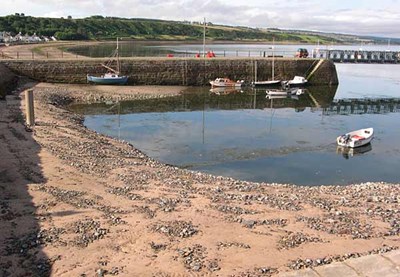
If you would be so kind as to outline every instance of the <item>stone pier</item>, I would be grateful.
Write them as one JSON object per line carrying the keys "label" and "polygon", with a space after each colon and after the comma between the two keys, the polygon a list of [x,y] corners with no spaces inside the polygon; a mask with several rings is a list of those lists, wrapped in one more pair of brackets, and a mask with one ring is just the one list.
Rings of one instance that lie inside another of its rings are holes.
{"label": "stone pier", "polygon": [[[272,68],[272,58],[215,58],[209,59],[197,58],[121,58],[122,75],[129,75],[129,85],[183,85],[196,86],[207,85],[209,81],[219,77],[227,77],[233,80],[244,80],[248,82],[254,81],[256,71],[258,80],[271,80]],[[61,59],[59,60],[4,60],[0,62],[18,74],[27,76],[37,81],[61,83],[86,83],[86,74],[93,74],[100,75],[106,71],[101,65],[106,59]],[[306,76],[313,72],[309,82],[316,85],[338,85],[338,80],[335,66],[332,61],[324,60],[319,63],[320,59],[309,59],[275,58],[275,79],[288,80],[297,75]],[[313,71],[319,62],[318,70]],[[254,69],[257,63],[257,70]]]}

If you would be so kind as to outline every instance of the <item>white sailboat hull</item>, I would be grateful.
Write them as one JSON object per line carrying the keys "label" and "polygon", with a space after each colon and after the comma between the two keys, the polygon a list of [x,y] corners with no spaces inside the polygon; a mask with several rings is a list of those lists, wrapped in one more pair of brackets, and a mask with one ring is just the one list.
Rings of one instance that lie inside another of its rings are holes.
{"label": "white sailboat hull", "polygon": [[276,86],[281,84],[281,80],[272,80],[270,81],[256,81],[251,84],[254,86]]}

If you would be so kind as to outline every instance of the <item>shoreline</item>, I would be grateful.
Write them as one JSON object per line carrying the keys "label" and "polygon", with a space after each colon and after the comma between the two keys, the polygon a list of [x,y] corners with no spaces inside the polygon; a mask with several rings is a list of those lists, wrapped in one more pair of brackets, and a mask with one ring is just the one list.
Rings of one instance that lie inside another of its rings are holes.
{"label": "shoreline", "polygon": [[[30,272],[30,263],[17,264],[13,260],[29,260],[34,266],[46,256],[43,272],[53,276],[90,275],[101,272],[114,275],[133,276],[208,274],[212,276],[268,276],[299,269],[321,265],[358,256],[389,251],[400,247],[400,214],[398,209],[400,185],[374,182],[344,186],[324,186],[312,187],[248,182],[196,172],[162,164],[146,156],[132,145],[97,133],[84,127],[80,116],[66,110],[65,105],[72,102],[131,100],[143,97],[160,97],[178,94],[185,87],[159,87],[155,86],[111,87],[27,83],[20,91],[16,101],[22,101],[20,106],[8,112],[0,126],[3,150],[15,157],[15,163],[0,164],[3,168],[17,171],[2,181],[14,183],[23,192],[25,187],[30,199],[32,218],[41,236],[34,248],[18,243],[33,234],[31,229],[25,229],[19,213],[26,216],[25,208],[15,197],[6,203],[16,211],[10,210],[2,228],[15,230],[1,235],[0,239],[5,242],[9,236],[16,236],[12,243],[18,251],[9,253],[0,249],[3,265],[11,260],[11,266],[5,267],[8,273]],[[32,87],[35,97],[36,124],[32,132],[26,132],[17,113],[25,108],[23,91]]]}

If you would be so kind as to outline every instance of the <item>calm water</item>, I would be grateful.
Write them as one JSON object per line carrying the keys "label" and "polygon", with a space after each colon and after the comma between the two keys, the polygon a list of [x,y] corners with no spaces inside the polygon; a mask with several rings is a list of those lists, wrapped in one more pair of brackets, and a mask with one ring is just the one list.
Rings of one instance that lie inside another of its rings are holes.
{"label": "calm water", "polygon": [[[250,44],[238,44],[205,44],[205,51],[212,51],[218,56],[236,56],[245,57],[250,56],[254,57],[273,54],[277,56],[292,57],[298,48],[306,48],[311,55],[313,50],[319,46],[315,45],[274,45],[270,43]],[[182,57],[192,57],[197,53],[203,53],[203,44],[168,43],[125,41],[119,43],[119,51],[120,55],[125,57],[146,56],[161,56],[165,57],[168,54],[172,54]],[[110,43],[88,46],[81,46],[69,48],[68,51],[78,54],[93,57],[106,57],[110,56],[116,47],[116,43],[110,41]],[[321,49],[350,49],[377,50],[382,51],[386,50],[395,51],[399,51],[399,45],[358,45],[354,46],[344,45],[326,45],[318,47]]]}
{"label": "calm water", "polygon": [[[344,184],[368,181],[377,181],[400,182],[400,65],[369,65],[337,64],[340,83],[339,87],[309,87],[308,92],[297,99],[265,99],[265,90],[256,91],[249,89],[228,93],[211,93],[208,88],[192,88],[183,95],[159,100],[147,100],[121,103],[121,116],[116,115],[118,108],[112,104],[102,104],[71,107],[77,111],[86,114],[85,121],[86,126],[99,132],[129,141],[150,156],[167,163],[214,174],[228,176],[245,180],[313,185],[320,184]],[[367,127],[375,127],[375,138],[370,145],[354,151],[344,151],[336,146],[335,137],[348,131]]]}

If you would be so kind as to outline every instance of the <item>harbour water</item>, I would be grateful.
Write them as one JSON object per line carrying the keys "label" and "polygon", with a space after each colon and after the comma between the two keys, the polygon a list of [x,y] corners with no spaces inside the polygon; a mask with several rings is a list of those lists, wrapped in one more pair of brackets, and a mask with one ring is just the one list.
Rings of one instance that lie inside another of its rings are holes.
{"label": "harbour water", "polygon": [[[398,182],[400,175],[398,170],[400,166],[400,65],[382,64],[336,64],[340,85],[336,87],[308,87],[306,93],[298,97],[269,99],[265,98],[265,89],[257,90],[246,88],[236,91],[211,92],[209,87],[191,88],[182,95],[158,100],[145,100],[120,103],[119,115],[115,103],[99,104],[86,106],[80,105],[71,108],[86,115],[84,125],[101,133],[128,141],[148,155],[165,163],[200,171],[252,181],[286,183],[303,185],[344,184],[372,181]],[[373,127],[375,131],[375,138],[369,146],[349,151],[336,146],[335,138],[345,132],[366,127]]]}
{"label": "harbour water", "polygon": [[[248,44],[230,43],[214,43],[212,44],[206,44],[204,50],[214,52],[217,57],[248,57],[273,56],[293,57],[298,48],[306,48],[311,55],[315,49],[319,49],[326,50],[330,49],[341,50],[366,50],[370,51],[374,50],[379,51],[399,51],[400,47],[397,45],[309,45],[300,45],[296,44],[290,45],[275,44],[269,43]],[[171,43],[149,42],[125,41],[121,41],[119,45],[119,54],[123,57],[150,57],[159,56],[164,57],[168,54],[172,54],[176,57],[192,57],[203,52],[203,44],[191,44],[179,42]],[[111,55],[115,48],[115,41],[108,43],[100,44],[89,46],[80,46],[68,48],[68,51],[81,55],[93,57],[107,57]]]}

